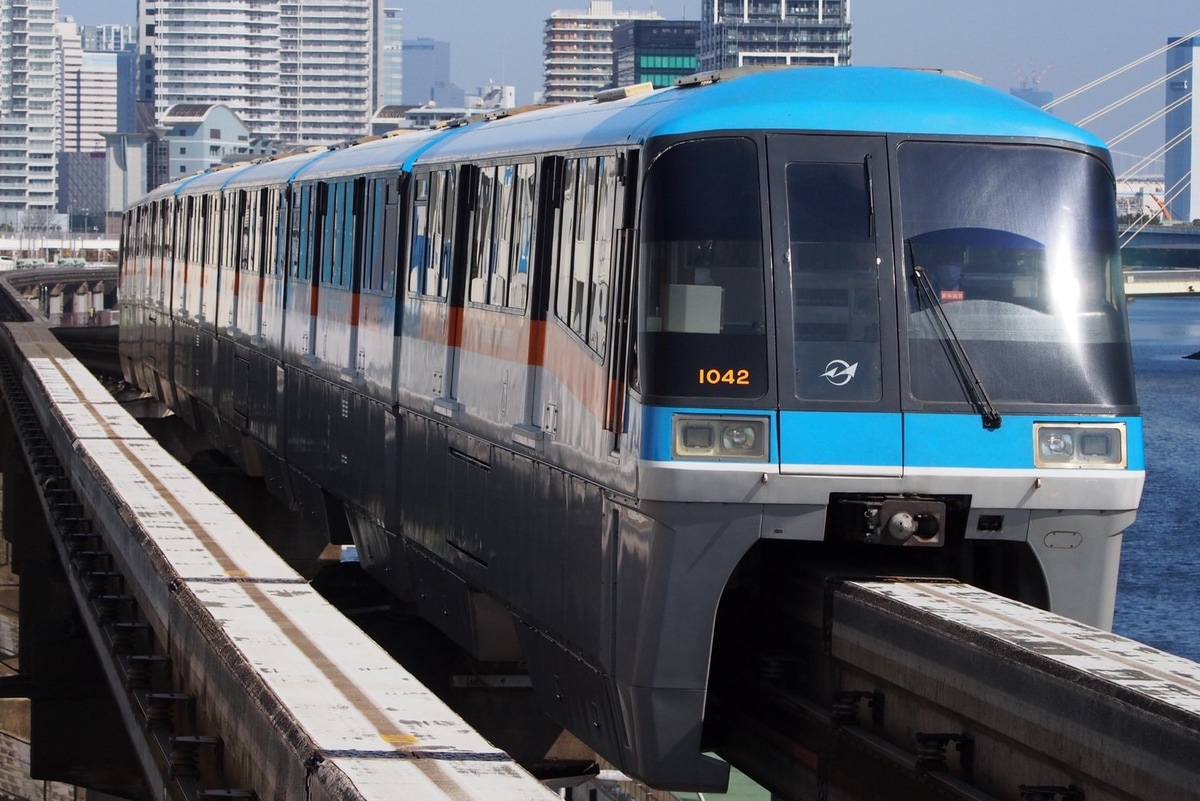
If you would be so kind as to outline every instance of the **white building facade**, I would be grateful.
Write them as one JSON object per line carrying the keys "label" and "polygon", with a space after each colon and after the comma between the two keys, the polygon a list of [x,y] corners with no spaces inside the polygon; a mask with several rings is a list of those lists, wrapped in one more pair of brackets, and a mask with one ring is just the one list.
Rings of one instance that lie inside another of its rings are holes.
{"label": "white building facade", "polygon": [[618,23],[634,20],[663,20],[656,12],[614,11],[612,0],[592,0],[587,10],[577,11],[562,10],[552,12],[544,27],[544,103],[568,103],[592,99],[596,93],[613,85],[613,30]]}
{"label": "white building facade", "polygon": [[698,44],[699,72],[760,65],[848,65],[851,60],[850,0],[701,0],[701,29]]}
{"label": "white building facade", "polygon": [[40,225],[43,218],[47,221],[55,214],[57,183],[56,153],[59,139],[60,91],[60,70],[59,49],[55,29],[57,0],[0,0],[0,226],[15,231],[28,224]]}
{"label": "white building facade", "polygon": [[235,113],[256,136],[267,136],[293,148],[334,143],[365,135],[377,96],[381,0],[299,0],[265,3],[251,0],[139,0],[140,52],[153,56],[153,63],[143,66],[141,100],[153,100],[156,120],[177,105],[222,103]]}
{"label": "white building facade", "polygon": [[60,150],[67,152],[96,152],[105,150],[104,134],[119,131],[118,110],[120,106],[119,91],[119,52],[92,52],[83,50],[81,31],[75,23],[67,21],[57,24],[61,45],[62,60],[61,79],[63,110]]}

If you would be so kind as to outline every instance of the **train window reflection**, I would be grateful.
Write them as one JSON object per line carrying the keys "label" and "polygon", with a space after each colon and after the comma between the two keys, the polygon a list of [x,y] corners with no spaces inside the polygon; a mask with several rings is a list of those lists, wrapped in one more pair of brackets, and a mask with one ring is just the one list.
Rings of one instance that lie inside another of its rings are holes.
{"label": "train window reflection", "polygon": [[[610,156],[565,160],[562,170],[562,199],[556,222],[558,233],[554,258],[556,277],[555,315],[598,354],[604,354],[608,333],[608,276],[612,259],[613,233],[617,199],[617,182],[616,159]],[[530,191],[525,202],[532,203],[532,171],[528,177]],[[528,259],[528,243],[520,245]]]}
{"label": "train window reflection", "polygon": [[640,350],[643,386],[651,395],[752,399],[764,396],[769,386],[759,170],[756,145],[749,139],[717,138],[677,144],[660,155],[649,169],[643,202],[641,262],[644,279],[644,347]]}
{"label": "train window reflection", "polygon": [[448,294],[451,234],[455,192],[454,175],[452,171],[438,171],[416,178],[415,199],[411,224],[411,253],[409,263],[408,292],[445,299]]}
{"label": "train window reflection", "polygon": [[[1124,300],[1113,210],[1113,181],[1105,163],[1092,156],[1064,149],[1024,145],[909,142],[898,148],[905,269],[910,276],[917,266],[926,272],[949,321],[994,401],[1013,403],[1101,403],[1117,405],[1133,402],[1132,376],[1110,374],[1128,363],[1120,351],[1126,348]],[[962,402],[962,378],[954,371],[930,311],[922,307],[912,280],[906,280],[912,395],[924,401]],[[1034,375],[1037,380],[1012,382],[1011,375]],[[1095,387],[1106,387],[1112,397],[1097,397]]]}

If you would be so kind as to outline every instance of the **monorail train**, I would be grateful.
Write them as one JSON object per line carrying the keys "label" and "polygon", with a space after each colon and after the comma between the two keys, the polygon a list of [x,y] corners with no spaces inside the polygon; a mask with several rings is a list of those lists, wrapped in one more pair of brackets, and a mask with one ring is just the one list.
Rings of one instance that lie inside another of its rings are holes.
{"label": "monorail train", "polygon": [[214,170],[155,189],[125,213],[121,275],[121,355],[127,380],[151,392],[284,498],[354,540],[366,570],[482,660],[522,662],[544,711],[621,769],[660,788],[723,788],[728,768],[702,753],[706,698],[732,604],[765,597],[820,559],[867,571],[913,571],[960,578],[1104,628],[1111,625],[1122,531],[1133,522],[1145,473],[1115,223],[1114,180],[1106,147],[1092,135],[974,81],[930,71],[816,67],[701,75],[663,91],[610,91],[588,103],[532,110]]}

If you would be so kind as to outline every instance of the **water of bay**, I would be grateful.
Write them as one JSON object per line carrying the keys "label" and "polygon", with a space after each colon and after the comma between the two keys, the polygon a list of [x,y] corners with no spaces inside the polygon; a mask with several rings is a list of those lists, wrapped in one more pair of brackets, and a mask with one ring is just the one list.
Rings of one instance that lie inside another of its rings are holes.
{"label": "water of bay", "polygon": [[1157,299],[1137,299],[1129,307],[1138,395],[1145,429],[1146,483],[1138,518],[1124,536],[1114,627],[1117,633],[1194,661],[1200,661],[1200,505],[1196,504],[1200,493],[1200,360],[1183,358],[1200,350],[1200,296]]}

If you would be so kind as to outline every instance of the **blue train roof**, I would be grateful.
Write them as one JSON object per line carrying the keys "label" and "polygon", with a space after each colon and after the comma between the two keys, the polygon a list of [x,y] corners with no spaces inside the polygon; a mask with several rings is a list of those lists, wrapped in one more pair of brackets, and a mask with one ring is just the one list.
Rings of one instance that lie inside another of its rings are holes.
{"label": "blue train roof", "polygon": [[967,79],[928,71],[865,67],[799,67],[756,72],[705,84],[664,89],[607,102],[592,101],[531,111],[450,129],[416,132],[334,149],[316,151],[204,173],[152,191],[145,201],[180,193],[238,187],[280,184],[296,180],[342,177],[448,161],[496,158],[556,150],[641,144],[652,137],[744,130],[813,132],[820,131],[1045,139],[1104,149],[1104,141],[1021,100]]}
{"label": "blue train roof", "polygon": [[927,71],[864,67],[799,67],[753,73],[706,85],[670,88],[613,102],[590,102],[533,112],[469,127],[460,137],[433,146],[418,161],[507,155],[542,150],[639,143],[651,137],[729,130],[822,131],[1042,138],[1104,148],[1103,140],[1011,96],[963,78]]}
{"label": "blue train roof", "polygon": [[329,151],[328,155],[318,161],[313,160],[296,172],[295,179],[302,180],[315,172],[326,178],[353,176],[402,167],[432,143],[455,134],[458,129],[445,130],[425,130],[409,132]]}

